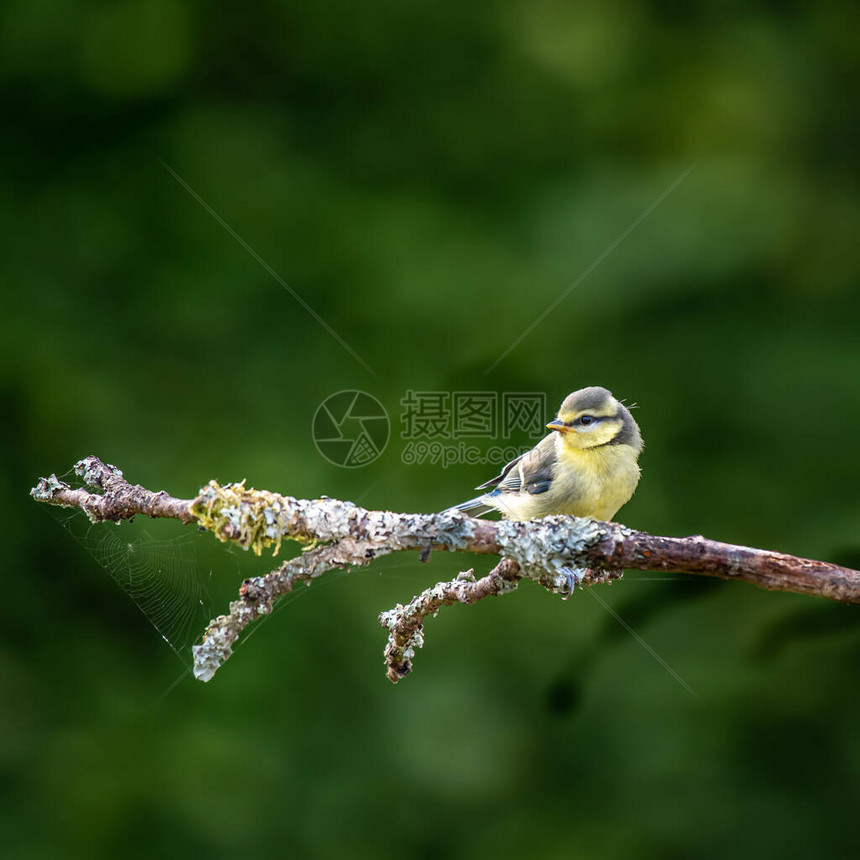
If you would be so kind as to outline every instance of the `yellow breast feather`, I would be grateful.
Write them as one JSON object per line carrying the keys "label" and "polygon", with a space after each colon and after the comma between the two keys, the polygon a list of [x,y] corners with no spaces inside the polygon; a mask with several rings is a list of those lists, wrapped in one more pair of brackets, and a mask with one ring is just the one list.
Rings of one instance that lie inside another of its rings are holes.
{"label": "yellow breast feather", "polygon": [[558,512],[579,516],[588,516],[603,520],[611,520],[615,514],[631,497],[639,481],[640,472],[637,460],[638,451],[627,445],[607,445],[589,449],[571,449],[563,446],[558,452],[559,466],[550,494],[553,498],[547,502]]}

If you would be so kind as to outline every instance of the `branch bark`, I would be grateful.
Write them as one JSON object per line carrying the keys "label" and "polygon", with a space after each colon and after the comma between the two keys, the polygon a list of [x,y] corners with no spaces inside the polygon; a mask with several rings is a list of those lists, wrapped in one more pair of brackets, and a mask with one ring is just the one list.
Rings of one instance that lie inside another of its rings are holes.
{"label": "branch bark", "polygon": [[195,677],[207,682],[228,657],[238,636],[255,618],[271,612],[275,602],[300,582],[308,583],[326,571],[366,565],[378,557],[403,550],[468,552],[501,556],[500,564],[477,582],[470,570],[449,583],[438,583],[404,605],[380,614],[380,623],[390,632],[385,654],[388,677],[395,682],[410,672],[415,649],[423,644],[423,621],[444,605],[473,602],[512,591],[522,579],[530,579],[568,598],[573,590],[620,577],[623,568],[675,573],[684,572],[746,582],[763,588],[822,597],[842,603],[860,605],[860,572],[839,565],[709,540],[701,536],[677,538],[652,535],[617,524],[562,516],[527,522],[478,520],[458,513],[408,514],[368,510],[346,501],[331,499],[301,500],[236,484],[221,485],[212,480],[194,499],[180,499],[128,483],[120,470],[91,455],[75,465],[75,472],[90,489],[73,488],[53,475],[41,479],[30,493],[37,501],[84,510],[92,522],[119,521],[139,515],[173,518],[211,532],[219,539],[260,554],[270,548],[276,555],[284,539],[297,541],[306,550],[265,576],[246,580],[227,614],[212,620],[194,651]]}

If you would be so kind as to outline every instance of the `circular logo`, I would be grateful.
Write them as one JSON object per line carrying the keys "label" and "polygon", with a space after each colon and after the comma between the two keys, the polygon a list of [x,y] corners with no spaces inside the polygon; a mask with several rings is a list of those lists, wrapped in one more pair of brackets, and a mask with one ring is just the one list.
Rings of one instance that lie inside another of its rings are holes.
{"label": "circular logo", "polygon": [[312,426],[313,439],[320,454],[331,463],[348,468],[355,468],[367,465],[377,459],[386,447],[390,433],[389,417],[381,403],[371,395],[358,390],[345,390],[331,395],[322,402],[315,413]]}

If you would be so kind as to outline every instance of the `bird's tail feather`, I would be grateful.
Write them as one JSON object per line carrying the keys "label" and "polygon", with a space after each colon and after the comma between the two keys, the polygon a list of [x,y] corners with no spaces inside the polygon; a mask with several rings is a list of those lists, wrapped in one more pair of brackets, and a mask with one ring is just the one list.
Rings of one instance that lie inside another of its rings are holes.
{"label": "bird's tail feather", "polygon": [[479,517],[495,509],[491,506],[486,504],[482,501],[483,496],[479,496],[459,504],[446,509],[443,513],[454,512],[462,512],[467,513],[471,516]]}

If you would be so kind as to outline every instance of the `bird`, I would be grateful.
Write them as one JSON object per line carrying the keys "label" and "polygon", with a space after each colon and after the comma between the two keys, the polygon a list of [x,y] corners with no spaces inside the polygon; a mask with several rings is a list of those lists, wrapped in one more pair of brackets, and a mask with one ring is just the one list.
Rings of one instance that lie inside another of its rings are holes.
{"label": "bird", "polygon": [[557,514],[611,521],[619,509],[632,497],[640,478],[638,459],[643,447],[641,433],[628,408],[616,399],[608,389],[598,386],[590,386],[573,392],[564,399],[555,418],[546,425],[551,432],[533,448],[505,465],[499,475],[475,488],[486,492],[446,510],[481,516],[495,509],[509,520],[529,520]]}

